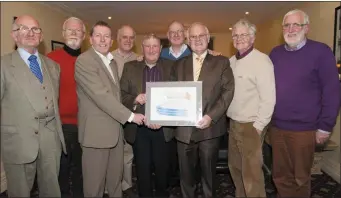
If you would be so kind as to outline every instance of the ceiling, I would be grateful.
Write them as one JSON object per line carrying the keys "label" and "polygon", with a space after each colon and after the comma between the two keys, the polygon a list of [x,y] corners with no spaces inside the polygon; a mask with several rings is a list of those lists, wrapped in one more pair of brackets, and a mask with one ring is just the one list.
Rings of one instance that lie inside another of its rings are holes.
{"label": "ceiling", "polygon": [[[287,9],[291,9],[300,4],[299,2],[44,2],[44,4],[64,12],[71,16],[79,17],[91,25],[97,21],[102,20],[107,22],[111,25],[113,30],[118,29],[121,25],[128,24],[132,26],[138,34],[152,33],[161,34],[166,34],[169,23],[176,19],[188,26],[190,24],[194,22],[201,22],[207,25],[210,31],[216,33],[229,31],[229,28],[239,19],[245,17],[255,24],[261,23],[275,14],[280,10]],[[112,16],[112,20],[108,20],[108,16]],[[245,15],[246,11],[251,14]]]}

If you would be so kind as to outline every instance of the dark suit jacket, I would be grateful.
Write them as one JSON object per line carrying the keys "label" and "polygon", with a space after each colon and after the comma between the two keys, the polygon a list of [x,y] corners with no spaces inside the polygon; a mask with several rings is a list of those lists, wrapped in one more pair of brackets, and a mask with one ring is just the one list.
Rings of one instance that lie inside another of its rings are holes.
{"label": "dark suit jacket", "polygon": [[[233,98],[234,92],[234,78],[233,73],[230,67],[229,59],[223,56],[214,56],[207,54],[204,60],[198,80],[203,82],[202,89],[202,102],[203,116],[207,114],[212,120],[211,126],[202,130],[195,127],[177,127],[175,133],[176,139],[187,144],[192,140],[196,142],[214,138],[221,136],[227,131],[227,125],[226,112]],[[172,80],[179,81],[193,81],[193,54],[176,61],[171,71]]]}
{"label": "dark suit jacket", "polygon": [[[144,69],[146,66],[144,61],[138,61],[134,60],[125,64],[120,82],[122,102],[127,108],[136,113],[145,114],[145,105],[141,106],[142,105],[137,105],[135,111],[133,103],[135,99],[143,90],[143,79]],[[156,66],[161,70],[161,76],[162,81],[171,81],[171,74],[170,74],[174,61],[159,58]],[[126,123],[124,126],[125,139],[132,144],[134,143],[137,130],[137,125],[133,123]],[[172,127],[162,127],[165,139],[168,143],[174,136],[173,132],[174,128]]]}

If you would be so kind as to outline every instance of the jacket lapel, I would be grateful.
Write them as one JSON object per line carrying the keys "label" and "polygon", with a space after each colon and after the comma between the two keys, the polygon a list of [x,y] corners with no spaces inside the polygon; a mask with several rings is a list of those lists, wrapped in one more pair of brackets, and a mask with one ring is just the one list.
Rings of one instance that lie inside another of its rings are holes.
{"label": "jacket lapel", "polygon": [[199,81],[203,81],[209,77],[210,75],[210,73],[211,69],[210,71],[211,55],[209,54],[207,54],[203,62],[203,64],[201,68],[200,74],[198,80]]}
{"label": "jacket lapel", "polygon": [[184,78],[182,78],[186,81],[192,81],[194,80],[193,73],[193,56],[191,55],[190,54],[185,62],[184,69]]}
{"label": "jacket lapel", "polygon": [[142,93],[143,89],[143,80],[145,64],[144,63],[144,59],[143,61],[139,61],[136,68],[133,69],[136,69],[136,72],[134,72],[134,78],[137,79],[133,81],[136,82],[137,92],[136,94],[138,95],[138,94]]}
{"label": "jacket lapel", "polygon": [[[100,64],[105,73],[106,73],[108,77],[115,86],[117,86],[115,81],[114,80],[111,75],[106,66],[103,62],[100,57],[94,50],[94,49],[91,48],[91,50],[93,54],[94,59]],[[115,74],[113,70],[113,72],[115,78]],[[114,79],[117,81],[118,81],[118,77],[117,79]]]}
{"label": "jacket lapel", "polygon": [[37,81],[30,80],[34,78],[31,78],[33,74],[32,73],[23,59],[22,59],[17,51],[16,51],[12,53],[12,73],[18,84],[21,87],[27,98],[30,102],[33,108],[37,110],[39,108],[35,108],[35,106],[36,102],[34,93],[31,91],[32,89],[33,84],[39,82]]}
{"label": "jacket lapel", "polygon": [[[57,103],[54,101],[58,101],[57,97],[56,99],[56,94],[58,90],[58,86],[57,88],[56,85],[52,80],[52,75],[51,77],[52,73],[51,68],[50,66],[46,64],[45,57],[44,59],[43,55],[39,54],[39,56],[41,60],[41,66],[44,72],[45,69],[46,72],[44,76],[44,82],[45,80],[49,81],[46,83],[52,86],[51,87],[53,95],[53,99],[54,103]],[[56,72],[55,70],[54,72]],[[56,104],[55,105],[56,107]]]}

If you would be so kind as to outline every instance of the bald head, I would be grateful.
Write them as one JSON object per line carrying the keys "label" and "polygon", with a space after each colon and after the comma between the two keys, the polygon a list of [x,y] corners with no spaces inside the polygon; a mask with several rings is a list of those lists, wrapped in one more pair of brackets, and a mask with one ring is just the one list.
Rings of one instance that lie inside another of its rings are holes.
{"label": "bald head", "polygon": [[189,45],[194,53],[198,54],[199,55],[203,53],[207,50],[210,37],[208,28],[204,25],[204,24],[196,22],[198,23],[194,23],[189,27],[188,32]]}
{"label": "bald head", "polygon": [[30,53],[34,53],[36,49],[42,40],[43,37],[41,29],[39,25],[39,23],[34,17],[27,15],[23,15],[18,17],[17,17],[12,26],[12,30],[11,35],[17,46],[24,49]]}
{"label": "bald head", "polygon": [[122,27],[118,29],[117,34],[117,39],[118,47],[121,51],[122,52],[130,52],[132,49],[134,45],[135,36],[135,32],[133,28],[131,26],[127,25],[123,25]]}
{"label": "bald head", "polygon": [[180,45],[184,44],[185,39],[185,35],[184,28],[183,24],[177,21],[173,21],[169,26],[167,34],[169,40],[172,46],[182,46]]}

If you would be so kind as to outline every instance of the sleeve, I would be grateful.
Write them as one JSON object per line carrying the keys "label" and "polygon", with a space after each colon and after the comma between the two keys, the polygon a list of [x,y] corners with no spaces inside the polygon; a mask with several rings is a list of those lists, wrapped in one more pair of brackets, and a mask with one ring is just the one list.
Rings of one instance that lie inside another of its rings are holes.
{"label": "sleeve", "polygon": [[114,119],[123,124],[128,121],[132,113],[132,112],[123,105],[121,103],[109,90],[107,86],[103,83],[100,77],[96,68],[82,57],[77,59],[75,69],[75,79],[77,84],[84,92],[101,110],[105,112]]}
{"label": "sleeve", "polygon": [[224,60],[222,73],[220,79],[221,77],[221,81],[220,85],[221,87],[221,92],[219,97],[217,101],[207,114],[212,120],[214,122],[218,121],[221,116],[225,114],[229,106],[232,101],[234,94],[234,89],[235,87],[234,82],[234,78],[232,70],[230,66],[229,58],[228,60],[227,58]]}
{"label": "sleeve", "polygon": [[132,94],[131,91],[131,79],[129,69],[133,66],[129,63],[125,63],[123,69],[122,76],[120,80],[121,96],[123,105],[125,106],[132,111],[134,110],[134,103],[135,99],[137,96],[136,94]]}
{"label": "sleeve", "polygon": [[331,132],[336,123],[336,120],[339,112],[340,106],[340,99],[341,95],[340,90],[340,84],[336,65],[336,61],[334,55],[329,47],[325,45],[325,49],[326,48],[319,58],[318,72],[318,76],[322,93],[321,101],[322,107],[318,120],[318,129],[325,131]]}
{"label": "sleeve", "polygon": [[265,60],[263,59],[260,63],[260,70],[258,70],[258,73],[256,81],[257,81],[257,88],[259,95],[259,103],[257,115],[257,118],[253,125],[255,128],[261,131],[268,125],[271,119],[276,101],[275,80],[274,74],[274,70],[273,65],[271,61],[267,56]]}

